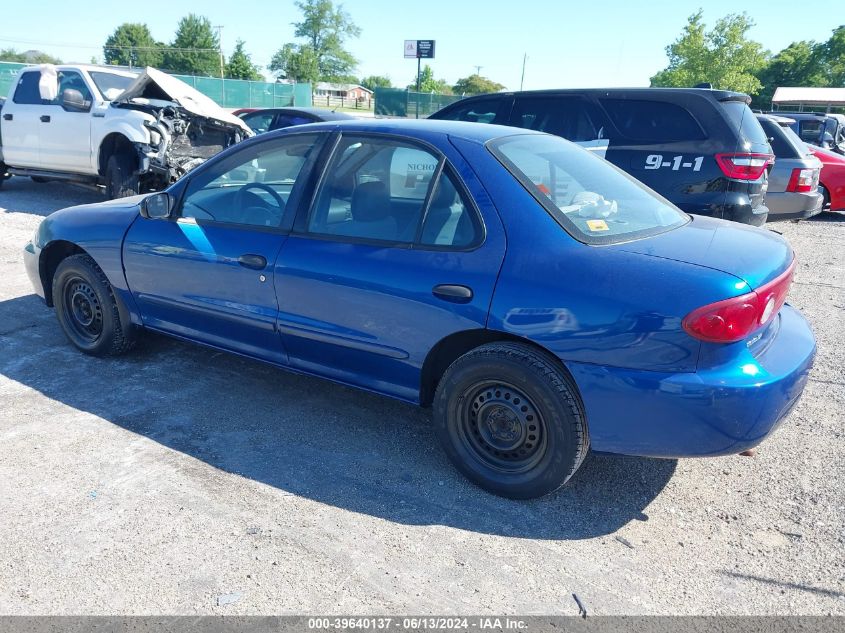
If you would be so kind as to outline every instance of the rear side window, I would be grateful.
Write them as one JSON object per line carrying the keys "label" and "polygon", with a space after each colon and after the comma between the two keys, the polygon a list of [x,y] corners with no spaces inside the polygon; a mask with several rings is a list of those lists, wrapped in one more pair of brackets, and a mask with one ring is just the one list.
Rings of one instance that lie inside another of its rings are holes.
{"label": "rear side window", "polygon": [[502,105],[504,100],[499,98],[489,98],[487,99],[479,99],[464,103],[459,102],[455,107],[451,108],[448,112],[441,116],[436,113],[430,118],[435,118],[449,120],[474,122],[485,123],[492,123],[496,117]]}
{"label": "rear side window", "polygon": [[42,101],[39,89],[40,72],[26,72],[21,75],[12,100],[17,104],[41,105]]}
{"label": "rear side window", "polygon": [[700,125],[688,110],[676,104],[661,101],[624,99],[600,99],[601,104],[607,112],[610,118],[622,135],[632,140],[653,143],[696,140],[703,140],[708,138]]}
{"label": "rear side window", "polygon": [[687,223],[690,218],[660,196],[610,164],[587,151],[557,137],[546,135],[514,135],[491,141],[487,147],[511,173],[542,205],[563,228],[579,241],[591,244],[609,244],[664,232]]}
{"label": "rear side window", "polygon": [[751,110],[744,102],[738,101],[729,101],[721,103],[724,109],[741,138],[754,144],[768,144],[768,136],[763,130],[760,124]]}

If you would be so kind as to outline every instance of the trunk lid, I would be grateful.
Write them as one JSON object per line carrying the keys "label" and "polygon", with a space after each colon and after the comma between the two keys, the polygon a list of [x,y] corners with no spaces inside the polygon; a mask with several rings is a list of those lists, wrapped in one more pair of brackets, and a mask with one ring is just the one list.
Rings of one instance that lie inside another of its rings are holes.
{"label": "trunk lid", "polygon": [[252,135],[251,129],[239,118],[226,111],[210,98],[178,79],[148,66],[126,90],[113,100],[113,103],[129,103],[134,99],[139,98],[170,101],[180,106],[192,114],[235,126],[243,130],[248,137]]}
{"label": "trunk lid", "polygon": [[769,230],[702,216],[692,216],[692,221],[681,227],[652,237],[606,247],[633,253],[683,262],[725,272],[747,283],[750,289],[756,289],[784,272],[793,260],[793,252],[786,240]]}

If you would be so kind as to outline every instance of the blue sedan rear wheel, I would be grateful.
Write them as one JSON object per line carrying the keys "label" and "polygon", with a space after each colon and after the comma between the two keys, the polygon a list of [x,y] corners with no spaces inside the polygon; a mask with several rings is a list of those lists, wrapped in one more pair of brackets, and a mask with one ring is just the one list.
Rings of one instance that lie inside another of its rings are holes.
{"label": "blue sedan rear wheel", "polygon": [[568,481],[581,465],[589,449],[588,433],[582,407],[574,383],[554,358],[526,344],[504,342],[484,345],[469,352],[455,361],[445,373],[438,386],[434,401],[436,429],[447,454],[460,471],[478,485],[493,493],[512,498],[532,498],[550,493]]}

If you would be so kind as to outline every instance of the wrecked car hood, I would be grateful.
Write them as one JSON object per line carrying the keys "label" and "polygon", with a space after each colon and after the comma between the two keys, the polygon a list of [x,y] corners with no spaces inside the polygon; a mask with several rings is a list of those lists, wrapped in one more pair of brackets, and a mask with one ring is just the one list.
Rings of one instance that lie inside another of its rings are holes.
{"label": "wrecked car hood", "polygon": [[245,132],[245,136],[252,136],[253,132],[241,119],[231,114],[219,106],[210,98],[178,79],[151,67],[147,67],[129,87],[111,103],[130,103],[135,99],[142,99],[172,101],[192,114],[236,126]]}

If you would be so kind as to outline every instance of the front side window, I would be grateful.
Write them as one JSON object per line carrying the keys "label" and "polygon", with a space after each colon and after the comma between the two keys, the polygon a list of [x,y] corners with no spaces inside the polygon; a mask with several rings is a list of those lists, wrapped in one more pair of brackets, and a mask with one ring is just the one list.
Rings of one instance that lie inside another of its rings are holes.
{"label": "front side window", "polygon": [[479,224],[466,197],[456,185],[456,179],[445,170],[439,157],[423,148],[391,138],[371,138],[350,136],[342,138],[328,166],[306,227],[310,233],[402,244],[418,243],[425,246],[462,247],[473,244],[480,233]]}
{"label": "front side window", "polygon": [[687,223],[690,218],[660,196],[618,169],[588,152],[557,137],[545,135],[515,135],[488,142],[488,147],[505,167],[542,205],[563,228],[578,240],[592,244],[609,244],[663,232]]}
{"label": "front side window", "polygon": [[248,150],[236,153],[210,168],[193,176],[187,187],[180,217],[223,223],[263,227],[279,227],[295,185],[306,162],[319,147],[318,134],[287,137],[252,147]]}
{"label": "front side window", "polygon": [[58,74],[58,92],[56,98],[51,101],[45,102],[50,105],[61,106],[64,91],[70,89],[78,91],[86,102],[90,103],[92,100],[92,96],[91,92],[80,73],[73,71],[60,71]]}

